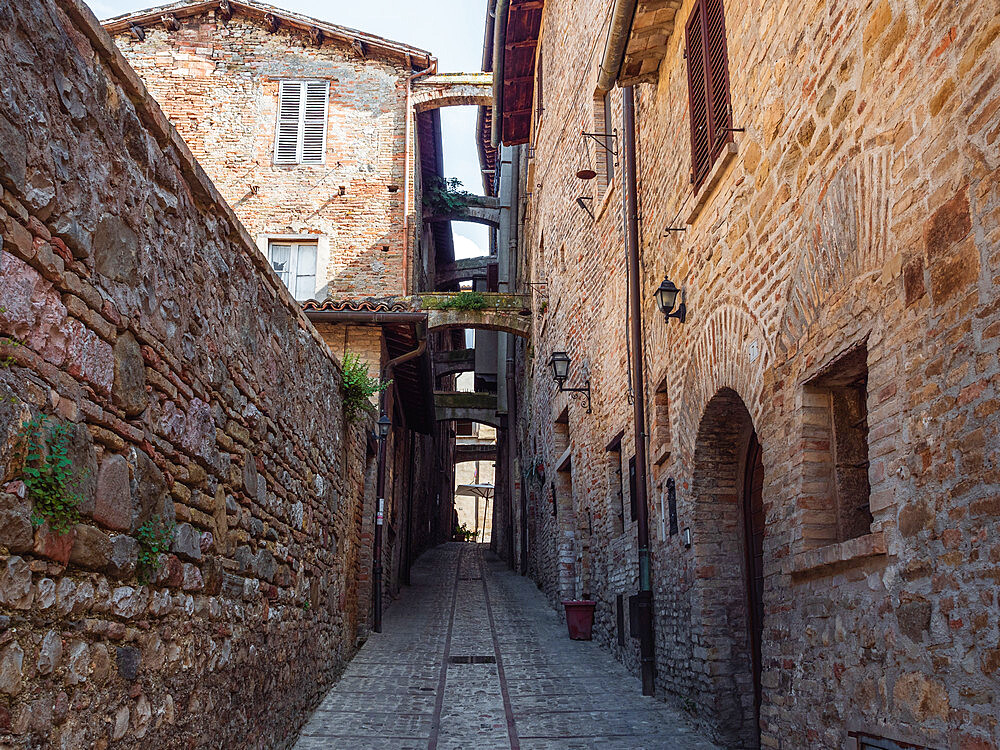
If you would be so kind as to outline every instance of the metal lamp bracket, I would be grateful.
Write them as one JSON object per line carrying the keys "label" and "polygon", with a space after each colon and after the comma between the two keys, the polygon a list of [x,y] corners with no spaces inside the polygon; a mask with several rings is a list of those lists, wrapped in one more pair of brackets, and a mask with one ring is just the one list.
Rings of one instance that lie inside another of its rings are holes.
{"label": "metal lamp bracket", "polygon": [[[581,131],[581,135],[585,138],[589,138],[593,140],[615,158],[615,167],[618,167],[618,138],[617,129],[613,129],[612,133],[596,133]],[[613,147],[608,145],[609,141],[614,144]]]}
{"label": "metal lamp bracket", "polygon": [[589,378],[584,382],[584,387],[578,388],[566,388],[563,381],[559,382],[559,391],[565,393],[569,393],[571,398],[583,400],[585,397],[587,407],[586,414],[592,414],[591,387]]}

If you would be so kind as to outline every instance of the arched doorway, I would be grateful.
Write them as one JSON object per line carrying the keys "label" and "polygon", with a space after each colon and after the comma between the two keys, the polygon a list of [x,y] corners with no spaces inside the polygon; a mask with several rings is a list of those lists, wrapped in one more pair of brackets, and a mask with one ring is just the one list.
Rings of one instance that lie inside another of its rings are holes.
{"label": "arched doorway", "polygon": [[763,627],[763,540],[765,532],[762,450],[750,415],[739,394],[728,388],[720,390],[709,402],[701,419],[695,449],[694,494],[695,498],[694,547],[697,574],[692,625],[696,641],[703,645],[704,674],[709,676],[700,684],[701,713],[715,726],[718,742],[729,749],[759,750],[759,717],[761,694],[761,646]]}

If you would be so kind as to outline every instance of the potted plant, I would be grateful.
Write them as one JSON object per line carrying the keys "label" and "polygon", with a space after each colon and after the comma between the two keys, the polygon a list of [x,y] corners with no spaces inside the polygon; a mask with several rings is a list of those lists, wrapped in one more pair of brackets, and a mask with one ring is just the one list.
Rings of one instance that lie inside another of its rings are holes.
{"label": "potted plant", "polygon": [[583,600],[567,600],[561,601],[565,609],[566,618],[570,639],[577,640],[591,640],[596,601],[585,599]]}

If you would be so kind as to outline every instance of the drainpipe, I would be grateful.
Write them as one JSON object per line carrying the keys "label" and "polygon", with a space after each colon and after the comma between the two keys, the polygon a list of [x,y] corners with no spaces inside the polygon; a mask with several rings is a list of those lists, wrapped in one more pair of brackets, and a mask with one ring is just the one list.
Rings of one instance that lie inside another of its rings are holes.
{"label": "drainpipe", "polygon": [[615,0],[612,17],[604,52],[599,70],[598,87],[601,91],[609,91],[614,87],[617,81],[631,31],[637,4],[637,0]]}
{"label": "drainpipe", "polygon": [[409,221],[410,183],[410,157],[411,119],[415,116],[411,112],[412,84],[414,80],[432,73],[436,73],[438,62],[437,57],[431,57],[429,66],[425,69],[411,74],[406,80],[406,99],[404,135],[404,173],[403,218],[403,285],[402,294],[408,294]]}
{"label": "drainpipe", "polygon": [[642,695],[652,696],[655,690],[654,679],[655,663],[653,625],[651,571],[648,522],[646,428],[642,333],[641,298],[638,228],[635,115],[634,87],[628,86],[623,89],[624,97],[625,188],[629,285],[630,343],[633,368],[635,442],[637,476],[636,481],[640,588],[638,615],[639,619]]}
{"label": "drainpipe", "polygon": [[494,148],[499,147],[502,131],[504,65],[506,36],[509,5],[509,0],[497,0],[494,24],[493,68],[494,80],[493,84],[494,94],[494,99],[492,107],[492,128],[491,143]]}

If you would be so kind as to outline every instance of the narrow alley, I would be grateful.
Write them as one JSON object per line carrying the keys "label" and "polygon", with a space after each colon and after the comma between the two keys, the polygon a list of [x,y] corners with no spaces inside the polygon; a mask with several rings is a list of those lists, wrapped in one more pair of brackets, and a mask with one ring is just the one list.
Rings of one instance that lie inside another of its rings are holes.
{"label": "narrow alley", "polygon": [[456,544],[443,545],[426,553],[412,568],[412,585],[387,612],[383,633],[372,635],[306,725],[296,746],[298,750],[338,749],[449,750],[468,747],[478,750],[548,750],[576,748],[706,750],[717,747],[696,735],[683,715],[659,700],[639,697],[634,678],[597,643],[568,640],[563,622],[530,580],[511,572],[483,545]]}

